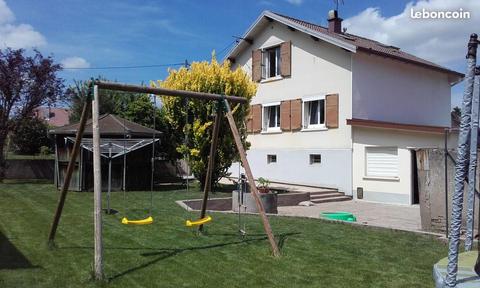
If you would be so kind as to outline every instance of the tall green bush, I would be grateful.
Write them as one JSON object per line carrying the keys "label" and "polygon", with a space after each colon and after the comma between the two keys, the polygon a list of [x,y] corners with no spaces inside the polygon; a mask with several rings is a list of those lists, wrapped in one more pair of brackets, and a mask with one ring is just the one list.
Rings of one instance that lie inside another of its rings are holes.
{"label": "tall green bush", "polygon": [[[164,96],[162,100],[166,121],[173,132],[171,136],[172,143],[176,148],[178,158],[184,155],[188,155],[190,168],[194,174],[204,188],[213,124],[213,118],[218,104],[213,101],[206,101],[195,99],[186,99]],[[249,100],[256,94],[256,85],[246,73],[240,68],[232,69],[229,62],[218,63],[213,56],[212,62],[194,62],[189,69],[183,68],[176,70],[170,70],[167,78],[163,81],[159,81],[153,86],[159,86],[164,88],[240,96]],[[212,185],[215,186],[222,177],[228,176],[227,171],[233,161],[238,160],[236,147],[226,119],[222,117],[221,122],[215,166],[213,170]],[[234,112],[234,117],[244,144],[248,148],[246,141],[246,129],[244,121],[249,109],[249,105],[237,105],[232,108]],[[186,134],[189,142],[183,141]]]}

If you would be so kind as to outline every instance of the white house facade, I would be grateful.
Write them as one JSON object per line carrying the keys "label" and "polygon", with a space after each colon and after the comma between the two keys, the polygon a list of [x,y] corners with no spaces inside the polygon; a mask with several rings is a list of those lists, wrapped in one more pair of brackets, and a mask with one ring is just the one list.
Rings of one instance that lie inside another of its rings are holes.
{"label": "white house facade", "polygon": [[[443,146],[443,129],[450,126],[450,87],[461,79],[463,75],[403,52],[397,48],[341,32],[341,19],[331,10],[328,29],[296,19],[266,11],[262,13],[245,34],[242,40],[228,53],[228,58],[247,72],[258,85],[257,93],[251,103],[250,115],[247,121],[248,141],[252,144],[247,156],[255,176],[267,178],[272,181],[335,188],[346,194],[372,201],[406,204],[415,203],[412,152],[414,148],[437,147]],[[238,173],[238,166],[231,169],[232,174]]]}

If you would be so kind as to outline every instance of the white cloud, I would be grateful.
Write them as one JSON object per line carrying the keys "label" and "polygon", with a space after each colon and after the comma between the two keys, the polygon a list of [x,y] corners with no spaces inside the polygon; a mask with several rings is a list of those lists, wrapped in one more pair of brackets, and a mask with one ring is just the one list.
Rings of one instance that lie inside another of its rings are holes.
{"label": "white cloud", "polygon": [[15,24],[15,17],[13,13],[7,5],[4,0],[0,0],[0,48],[4,48],[9,47],[15,49],[22,48],[26,48],[37,47],[42,46],[46,44],[46,40],[44,36],[40,33],[36,31],[31,25],[25,24]]}
{"label": "white cloud", "polygon": [[15,20],[14,14],[13,13],[9,8],[4,0],[0,0],[0,24],[2,24],[12,22]]}
{"label": "white cloud", "polygon": [[301,5],[303,2],[303,0],[285,0],[289,3],[295,5]]}
{"label": "white cloud", "polygon": [[88,61],[81,57],[73,56],[75,57],[70,57],[66,58],[61,61],[61,65],[62,65],[64,69],[69,69],[88,68],[90,67],[90,63]]}
{"label": "white cloud", "polygon": [[[345,20],[343,26],[347,28],[349,33],[356,34],[398,47],[417,56],[427,59],[440,64],[451,64],[459,60],[464,59],[466,52],[466,44],[471,33],[476,32],[476,28],[480,26],[480,16],[476,12],[480,11],[480,1],[476,0],[466,0],[462,1],[450,0],[423,0],[414,3],[412,2],[408,3],[400,14],[388,17],[384,17],[379,8],[368,8],[356,15]],[[464,11],[470,12],[470,19],[411,19],[411,8],[415,11],[422,11],[423,8],[427,11],[459,11],[460,7]]]}

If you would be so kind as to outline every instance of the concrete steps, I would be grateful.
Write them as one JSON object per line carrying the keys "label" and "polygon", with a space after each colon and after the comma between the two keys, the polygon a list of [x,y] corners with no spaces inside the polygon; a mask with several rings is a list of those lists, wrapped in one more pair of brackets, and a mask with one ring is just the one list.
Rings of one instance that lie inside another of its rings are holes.
{"label": "concrete steps", "polygon": [[326,189],[321,191],[315,192],[310,192],[310,201],[316,204],[331,202],[349,201],[353,198],[349,196],[347,196],[342,192],[338,192],[338,190],[332,189]]}

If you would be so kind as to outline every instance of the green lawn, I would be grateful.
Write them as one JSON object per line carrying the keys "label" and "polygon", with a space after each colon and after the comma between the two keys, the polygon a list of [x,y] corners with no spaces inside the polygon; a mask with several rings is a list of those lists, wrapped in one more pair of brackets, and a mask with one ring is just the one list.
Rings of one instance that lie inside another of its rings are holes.
{"label": "green lawn", "polygon": [[8,152],[6,156],[6,159],[9,160],[46,160],[55,159],[55,158],[54,154],[42,155],[44,154],[30,155],[25,155],[17,154],[10,152]]}
{"label": "green lawn", "polygon": [[[174,201],[180,199],[201,197],[198,189],[193,189],[188,195],[182,190],[157,191],[154,195],[154,224],[147,226],[124,226],[119,223],[122,215],[104,216],[104,244],[105,272],[109,283],[96,283],[91,280],[92,261],[93,257],[92,193],[69,193],[63,216],[57,236],[57,248],[48,250],[46,240],[58,194],[51,184],[0,184],[0,287],[243,287],[432,287],[431,272],[433,263],[446,255],[446,245],[429,237],[408,233],[372,229],[312,219],[271,217],[271,224],[281,248],[282,256],[279,260],[271,257],[268,242],[262,233],[260,218],[252,216],[247,218],[248,236],[243,240],[237,236],[237,216],[218,213],[213,214],[214,221],[208,225],[207,235],[197,236],[182,224],[186,217],[195,217],[179,207]],[[141,192],[129,192],[127,197],[131,214],[143,207],[147,208],[149,193]],[[121,210],[124,206],[122,193],[113,193],[112,206]]]}

